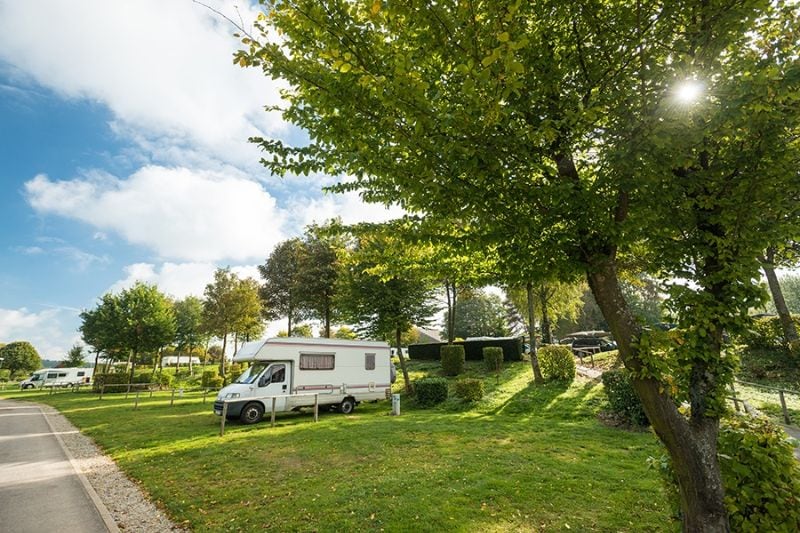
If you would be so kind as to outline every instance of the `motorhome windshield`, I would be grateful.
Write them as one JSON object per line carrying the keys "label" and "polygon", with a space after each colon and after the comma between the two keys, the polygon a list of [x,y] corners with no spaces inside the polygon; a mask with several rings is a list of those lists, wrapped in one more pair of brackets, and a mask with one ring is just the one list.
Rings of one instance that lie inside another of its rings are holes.
{"label": "motorhome windshield", "polygon": [[36,381],[41,379],[41,374],[34,374],[28,379],[31,381]]}
{"label": "motorhome windshield", "polygon": [[268,365],[268,363],[260,362],[255,362],[242,374],[234,381],[234,383],[251,384],[261,375]]}

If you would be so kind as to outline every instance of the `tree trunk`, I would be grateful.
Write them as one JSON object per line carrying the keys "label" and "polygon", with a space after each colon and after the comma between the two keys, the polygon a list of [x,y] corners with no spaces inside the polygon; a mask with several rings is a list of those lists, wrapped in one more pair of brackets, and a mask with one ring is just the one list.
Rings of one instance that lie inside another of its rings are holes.
{"label": "tree trunk", "polygon": [[288,309],[288,314],[287,318],[288,324],[287,337],[291,337],[292,335],[292,317],[293,309],[290,305]]}
{"label": "tree trunk", "polygon": [[331,320],[330,303],[326,301],[324,312],[324,338],[331,338],[331,330],[330,326]]}
{"label": "tree trunk", "polygon": [[401,328],[397,327],[395,333],[396,348],[402,372],[403,372],[405,387],[407,394],[413,394],[413,386],[410,380],[404,357],[402,352],[401,343],[401,339],[402,333]]}
{"label": "tree trunk", "polygon": [[[701,389],[709,384],[702,381],[708,377],[703,368],[695,367],[692,378],[692,413],[690,421],[680,413],[675,401],[657,380],[650,378],[633,378],[633,385],[654,430],[669,451],[679,486],[683,521],[683,532],[730,532],[730,527],[723,499],[724,494],[716,446],[719,424],[718,418],[706,415],[703,405],[705,398]],[[587,276],[591,290],[618,344],[620,355],[627,369],[637,373],[643,366],[635,343],[641,334],[641,329],[631,314],[620,288],[613,255],[590,258]],[[721,329],[716,333],[721,336]]]}
{"label": "tree trunk", "polygon": [[[190,376],[193,376],[193,366],[192,359],[193,345],[189,344],[188,360],[188,364],[190,373]],[[177,369],[176,372],[177,374]]]}
{"label": "tree trunk", "polygon": [[226,354],[227,336],[227,332],[223,336],[223,342],[221,358],[219,369],[220,375],[223,379],[223,383],[225,383],[225,376],[226,378],[225,370]]}
{"label": "tree trunk", "polygon": [[540,294],[540,300],[542,315],[541,329],[542,333],[542,344],[552,344],[551,326],[548,313],[549,298],[546,293],[547,289],[545,288]]}
{"label": "tree trunk", "polygon": [[129,378],[128,384],[131,384],[133,379],[134,372],[136,363],[136,354],[131,350],[129,355],[129,359],[128,359],[130,367]]}
{"label": "tree trunk", "polygon": [[95,360],[93,368],[93,375],[97,374],[97,369],[99,362],[99,358],[100,350],[95,350],[96,355],[95,356]]}
{"label": "tree trunk", "polygon": [[788,348],[797,345],[798,335],[796,328],[785,301],[779,281],[775,272],[774,262],[775,250],[772,248],[768,248],[766,255],[762,260],[762,268],[765,274],[776,310],[779,317],[784,334],[784,338]]}
{"label": "tree trunk", "polygon": [[535,330],[534,298],[532,282],[529,281],[526,285],[528,320],[528,331],[530,339],[530,351],[532,368],[534,376],[534,382],[540,384],[544,382],[539,365]]}

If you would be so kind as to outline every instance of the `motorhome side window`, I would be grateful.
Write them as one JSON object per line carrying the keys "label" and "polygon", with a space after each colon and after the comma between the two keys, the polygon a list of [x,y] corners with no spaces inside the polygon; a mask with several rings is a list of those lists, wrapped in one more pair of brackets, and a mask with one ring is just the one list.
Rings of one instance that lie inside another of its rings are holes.
{"label": "motorhome side window", "polygon": [[300,354],[299,365],[300,370],[333,370],[335,365],[335,356],[332,354]]}
{"label": "motorhome side window", "polygon": [[365,355],[365,369],[368,370],[375,370],[375,354],[373,353],[368,353],[366,354]]}
{"label": "motorhome side window", "polygon": [[285,381],[285,366],[281,365],[279,366],[273,367],[272,374],[270,379],[271,383],[281,383]]}
{"label": "motorhome side window", "polygon": [[58,377],[57,373],[48,373],[47,375],[47,379],[54,379]]}
{"label": "motorhome side window", "polygon": [[85,376],[85,372],[83,371],[79,371],[77,374],[78,377],[82,377]]}

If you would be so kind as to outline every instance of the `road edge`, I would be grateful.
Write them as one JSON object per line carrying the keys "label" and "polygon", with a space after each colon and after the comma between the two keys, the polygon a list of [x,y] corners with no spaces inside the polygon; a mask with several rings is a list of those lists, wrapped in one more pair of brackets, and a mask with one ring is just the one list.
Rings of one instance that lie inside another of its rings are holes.
{"label": "road edge", "polygon": [[35,404],[44,417],[51,432],[55,437],[68,459],[85,491],[93,503],[105,525],[109,533],[119,533],[120,530],[116,522],[97,493],[81,470],[79,465],[59,434],[55,429],[49,417],[41,405],[30,402]]}

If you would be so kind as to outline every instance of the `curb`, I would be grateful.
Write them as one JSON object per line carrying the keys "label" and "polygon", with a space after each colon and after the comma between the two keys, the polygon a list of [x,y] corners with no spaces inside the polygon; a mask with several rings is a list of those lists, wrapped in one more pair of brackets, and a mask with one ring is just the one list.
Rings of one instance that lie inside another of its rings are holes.
{"label": "curb", "polygon": [[91,500],[97,510],[109,533],[119,533],[120,530],[112,516],[96,492],[80,469],[78,464],[73,455],[66,446],[62,438],[55,430],[47,414],[40,405],[35,404],[45,419],[48,426],[61,447],[73,468],[85,491]]}

